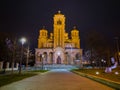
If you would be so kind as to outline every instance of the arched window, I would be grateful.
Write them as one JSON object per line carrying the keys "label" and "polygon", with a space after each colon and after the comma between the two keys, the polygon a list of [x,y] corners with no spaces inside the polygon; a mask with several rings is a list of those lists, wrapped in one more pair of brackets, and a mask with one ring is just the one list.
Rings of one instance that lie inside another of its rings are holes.
{"label": "arched window", "polygon": [[59,25],[63,24],[62,23],[61,20],[58,20],[57,23]]}

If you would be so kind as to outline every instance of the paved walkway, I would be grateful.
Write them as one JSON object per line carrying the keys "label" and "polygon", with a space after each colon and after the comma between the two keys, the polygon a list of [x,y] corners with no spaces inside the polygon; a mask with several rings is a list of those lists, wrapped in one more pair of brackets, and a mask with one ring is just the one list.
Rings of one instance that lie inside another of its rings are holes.
{"label": "paved walkway", "polygon": [[82,77],[71,72],[67,71],[51,71],[41,74],[39,74],[39,75],[28,78],[14,83],[1,87],[0,90],[115,90],[111,88],[96,82],[91,80],[84,77]]}

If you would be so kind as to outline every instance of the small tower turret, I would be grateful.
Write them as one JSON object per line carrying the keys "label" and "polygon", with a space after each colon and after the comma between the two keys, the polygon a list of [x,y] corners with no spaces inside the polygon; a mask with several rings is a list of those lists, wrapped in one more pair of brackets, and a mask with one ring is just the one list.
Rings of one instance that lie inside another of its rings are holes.
{"label": "small tower turret", "polygon": [[48,32],[45,28],[44,26],[39,32],[38,44],[38,48],[42,48],[47,46],[48,33]]}
{"label": "small tower turret", "polygon": [[73,44],[74,42],[74,46],[77,48],[80,48],[80,43],[79,34],[79,30],[76,29],[76,26],[74,26],[72,31],[71,32],[71,40]]}

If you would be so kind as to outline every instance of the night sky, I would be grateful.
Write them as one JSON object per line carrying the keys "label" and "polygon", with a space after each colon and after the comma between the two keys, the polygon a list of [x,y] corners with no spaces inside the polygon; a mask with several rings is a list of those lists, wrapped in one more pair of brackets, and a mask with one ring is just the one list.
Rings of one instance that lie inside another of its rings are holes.
{"label": "night sky", "polygon": [[29,38],[30,43],[32,48],[36,48],[37,46],[37,42],[39,31],[44,25],[48,31],[51,32],[53,31],[53,18],[54,14],[58,12],[59,9],[65,16],[66,18],[66,32],[68,32],[72,30],[74,25],[76,25],[78,30],[80,30],[81,42],[81,48],[85,47],[84,46],[84,41],[85,33],[92,29],[94,29],[102,33],[108,37],[111,41],[112,43],[113,38],[117,36],[118,38],[120,35],[120,5],[119,0],[0,0],[0,31],[9,32],[13,32],[20,36],[24,36],[28,38]]}

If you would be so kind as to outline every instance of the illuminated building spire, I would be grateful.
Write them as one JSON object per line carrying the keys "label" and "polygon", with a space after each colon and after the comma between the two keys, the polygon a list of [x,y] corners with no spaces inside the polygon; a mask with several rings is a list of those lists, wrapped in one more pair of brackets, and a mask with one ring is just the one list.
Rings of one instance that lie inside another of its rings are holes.
{"label": "illuminated building spire", "polygon": [[45,29],[45,26],[43,26],[43,29]]}
{"label": "illuminated building spire", "polygon": [[74,26],[73,29],[76,29],[76,26]]}
{"label": "illuminated building spire", "polygon": [[58,14],[61,14],[61,11],[59,9]]}

